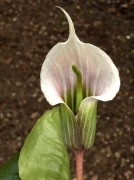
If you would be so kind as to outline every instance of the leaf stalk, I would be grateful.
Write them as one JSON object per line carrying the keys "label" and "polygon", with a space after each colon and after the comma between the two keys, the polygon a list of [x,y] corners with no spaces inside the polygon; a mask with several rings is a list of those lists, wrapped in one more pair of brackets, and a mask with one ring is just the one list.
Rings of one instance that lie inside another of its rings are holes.
{"label": "leaf stalk", "polygon": [[83,159],[84,151],[75,151],[76,166],[76,180],[83,180]]}

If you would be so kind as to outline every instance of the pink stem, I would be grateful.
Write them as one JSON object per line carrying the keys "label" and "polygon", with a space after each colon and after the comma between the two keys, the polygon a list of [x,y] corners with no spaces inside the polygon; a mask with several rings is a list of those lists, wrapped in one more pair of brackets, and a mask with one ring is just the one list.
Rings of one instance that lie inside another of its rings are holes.
{"label": "pink stem", "polygon": [[76,180],[83,180],[83,157],[84,151],[75,151],[76,165]]}

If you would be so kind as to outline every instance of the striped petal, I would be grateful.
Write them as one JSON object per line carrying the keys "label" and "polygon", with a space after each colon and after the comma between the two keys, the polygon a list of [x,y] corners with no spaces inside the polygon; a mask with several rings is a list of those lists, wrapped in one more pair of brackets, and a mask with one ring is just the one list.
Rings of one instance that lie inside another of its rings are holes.
{"label": "striped petal", "polygon": [[41,79],[41,89],[49,103],[52,105],[55,105],[61,103],[66,103],[69,107],[73,107],[75,99],[75,93],[77,82],[77,78],[72,70],[72,66],[76,66],[80,71],[82,75],[82,85],[85,92],[84,98],[90,96],[94,96],[97,100],[107,101],[113,99],[119,90],[120,85],[120,81],[119,74],[117,69],[108,55],[103,51],[99,48],[91,44],[83,43],[79,40],[75,33],[75,31],[73,23],[66,11],[60,8],[64,13],[68,19],[69,27],[69,31],[70,31],[68,40],[65,42],[56,44],[49,52],[42,66],[40,77]]}

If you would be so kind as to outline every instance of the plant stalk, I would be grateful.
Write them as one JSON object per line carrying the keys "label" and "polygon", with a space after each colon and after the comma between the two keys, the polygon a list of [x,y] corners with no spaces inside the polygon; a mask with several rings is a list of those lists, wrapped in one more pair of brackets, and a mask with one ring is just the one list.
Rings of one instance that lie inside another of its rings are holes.
{"label": "plant stalk", "polygon": [[83,159],[84,151],[75,151],[76,166],[76,180],[83,180]]}

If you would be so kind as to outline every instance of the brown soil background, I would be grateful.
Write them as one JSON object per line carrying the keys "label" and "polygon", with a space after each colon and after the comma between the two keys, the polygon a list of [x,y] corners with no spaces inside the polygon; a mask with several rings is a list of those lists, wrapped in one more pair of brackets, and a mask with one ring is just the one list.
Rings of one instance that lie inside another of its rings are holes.
{"label": "brown soil background", "polygon": [[[70,15],[73,19],[78,37],[85,42],[89,42],[100,47],[109,54],[120,71],[121,83],[121,90],[113,101],[104,103],[102,102],[99,103],[97,120],[97,129],[95,141],[93,148],[85,154],[84,161],[84,178],[88,180],[134,180],[134,118],[133,120],[134,111],[133,107],[134,103],[134,86],[133,82],[134,78],[134,19],[134,0],[89,0],[85,1],[71,0],[66,0],[62,1],[58,0],[53,1],[49,0],[1,0],[0,3],[0,166],[14,153],[20,150],[23,144],[25,139],[38,118],[42,115],[44,111],[50,107],[43,96],[40,89],[40,77],[39,77],[41,66],[47,53],[56,43],[65,41],[68,36],[68,27],[67,20],[59,10],[53,7],[56,5],[63,7]],[[72,172],[74,175],[74,160],[72,160]]]}

